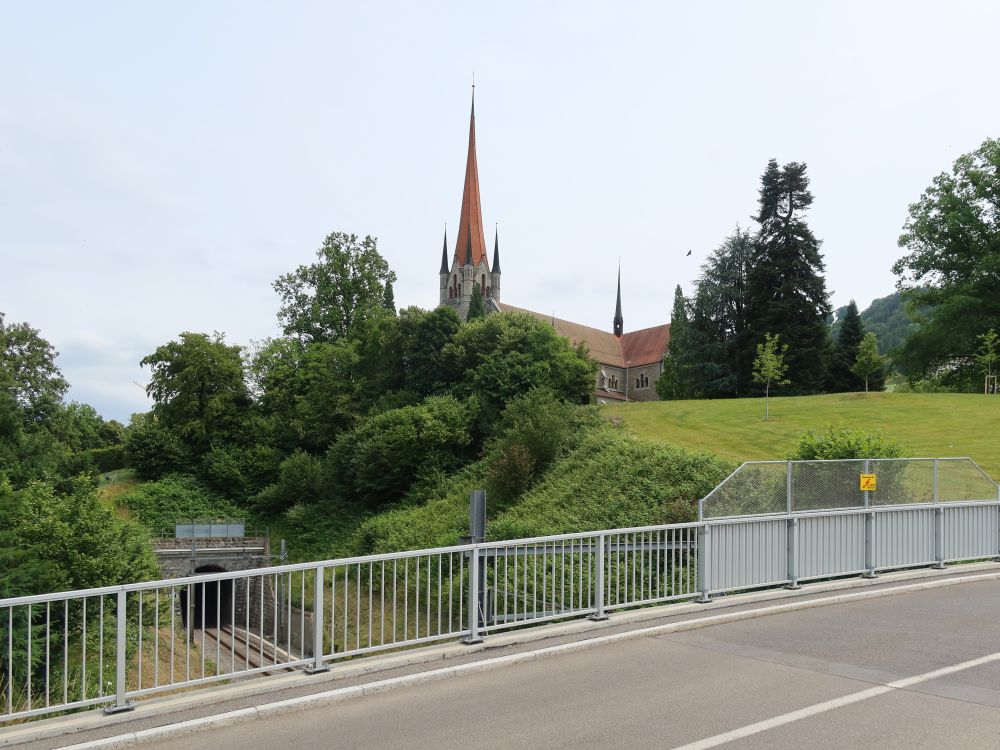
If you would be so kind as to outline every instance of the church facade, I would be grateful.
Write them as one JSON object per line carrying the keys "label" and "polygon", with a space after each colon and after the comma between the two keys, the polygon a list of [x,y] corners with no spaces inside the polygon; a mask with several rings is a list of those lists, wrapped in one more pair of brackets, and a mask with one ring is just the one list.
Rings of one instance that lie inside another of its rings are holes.
{"label": "church facade", "polygon": [[605,331],[504,303],[500,301],[501,278],[498,233],[494,236],[493,258],[490,264],[483,226],[476,151],[474,98],[473,99],[461,213],[453,252],[449,254],[447,231],[444,239],[439,276],[439,305],[452,307],[463,321],[467,316],[470,303],[477,286],[483,296],[486,313],[513,312],[528,314],[553,326],[554,330],[574,344],[584,343],[599,366],[593,394],[597,403],[658,400],[655,384],[663,370],[663,360],[669,349],[670,325],[666,324],[625,333],[622,311],[620,272],[618,281],[616,307],[611,331]]}

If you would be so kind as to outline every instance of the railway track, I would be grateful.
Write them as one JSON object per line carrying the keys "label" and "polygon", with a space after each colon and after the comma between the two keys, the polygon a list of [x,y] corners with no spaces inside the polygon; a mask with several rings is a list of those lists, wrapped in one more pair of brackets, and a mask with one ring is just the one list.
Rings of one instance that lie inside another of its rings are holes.
{"label": "railway track", "polygon": [[226,625],[221,627],[210,627],[198,631],[194,641],[202,643],[206,655],[216,655],[217,661],[228,660],[229,672],[236,674],[244,670],[253,670],[269,667],[263,674],[276,674],[294,671],[293,667],[282,666],[283,664],[298,658],[268,641],[241,628]]}

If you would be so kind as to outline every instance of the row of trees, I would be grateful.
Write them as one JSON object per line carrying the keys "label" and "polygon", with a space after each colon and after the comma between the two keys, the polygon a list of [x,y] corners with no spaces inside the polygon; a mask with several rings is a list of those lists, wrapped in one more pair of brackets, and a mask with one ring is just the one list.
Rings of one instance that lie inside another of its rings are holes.
{"label": "row of trees", "polygon": [[[711,255],[703,268],[692,298],[685,298],[678,285],[671,314],[670,356],[657,387],[661,398],[714,398],[761,394],[761,380],[753,375],[757,348],[766,345],[769,337],[779,338],[784,349],[786,392],[802,394],[859,389],[865,381],[853,370],[865,334],[857,308],[852,301],[841,325],[838,340],[831,340],[827,321],[831,311],[823,275],[824,267],[819,242],[806,223],[806,214],[813,201],[805,164],[793,162],[781,166],[771,159],[761,179],[755,231],[738,227]],[[873,387],[882,387],[878,377]]]}
{"label": "row of trees", "polygon": [[[858,311],[853,301],[837,318],[834,337],[829,334],[829,308],[819,244],[804,218],[813,201],[804,163],[779,164],[772,159],[762,177],[753,229],[739,227],[708,257],[690,299],[677,287],[671,317],[671,353],[658,389],[662,398],[705,398],[756,395],[761,391],[753,376],[754,351],[768,333],[779,336],[786,349],[788,394],[803,394],[883,388],[883,367],[878,367]],[[908,253],[893,265],[909,321],[901,318],[896,296],[881,301],[880,315],[893,317],[892,339],[887,342],[894,367],[912,382],[950,390],[978,390],[983,374],[993,374],[981,359],[982,336],[1000,325],[1000,140],[989,139],[977,150],[958,158],[950,172],[938,175],[916,203],[911,205],[899,243]]]}

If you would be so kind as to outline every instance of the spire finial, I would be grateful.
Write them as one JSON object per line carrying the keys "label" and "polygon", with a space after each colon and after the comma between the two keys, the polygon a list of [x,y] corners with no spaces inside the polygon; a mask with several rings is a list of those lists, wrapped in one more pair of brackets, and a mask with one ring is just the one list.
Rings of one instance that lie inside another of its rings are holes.
{"label": "spire finial", "polygon": [[617,296],[615,318],[614,316],[613,327],[614,335],[620,338],[623,334],[623,321],[621,299],[620,268],[620,259],[619,262],[617,288]]}

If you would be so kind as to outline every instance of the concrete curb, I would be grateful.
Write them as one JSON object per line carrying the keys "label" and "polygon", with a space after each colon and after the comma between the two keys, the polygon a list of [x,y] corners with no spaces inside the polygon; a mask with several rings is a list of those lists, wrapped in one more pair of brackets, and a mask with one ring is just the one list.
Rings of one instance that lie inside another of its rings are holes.
{"label": "concrete curb", "polygon": [[164,726],[124,734],[64,747],[64,750],[111,750],[153,741],[179,737],[197,732],[335,704],[345,701],[468,674],[474,674],[649,636],[692,630],[733,622],[862,600],[879,598],[956,585],[1000,579],[1000,572],[934,580],[793,602],[651,626],[479,661],[417,673],[275,702]]}

